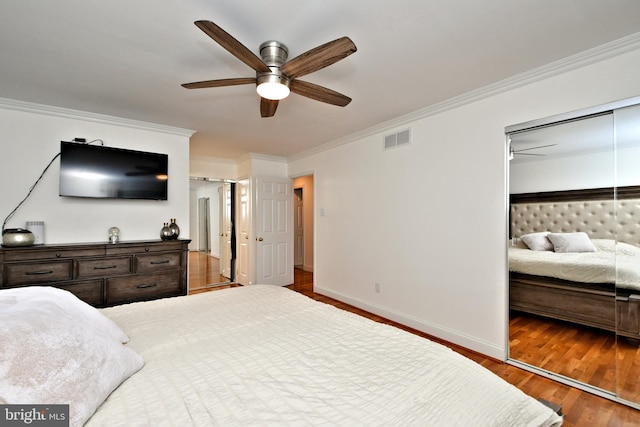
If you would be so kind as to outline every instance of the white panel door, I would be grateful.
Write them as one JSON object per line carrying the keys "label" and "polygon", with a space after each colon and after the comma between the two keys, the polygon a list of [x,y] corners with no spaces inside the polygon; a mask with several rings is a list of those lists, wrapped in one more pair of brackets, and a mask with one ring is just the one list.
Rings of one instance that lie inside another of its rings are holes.
{"label": "white panel door", "polygon": [[302,188],[296,188],[294,191],[294,265],[302,265],[304,262],[304,233],[303,210],[303,198],[304,196]]}
{"label": "white panel door", "polygon": [[232,196],[230,183],[225,183],[219,188],[220,194],[220,248],[220,267],[221,273],[224,277],[229,278],[231,277],[231,243],[232,233],[231,202]]}
{"label": "white panel door", "polygon": [[210,205],[210,199],[207,197],[202,197],[198,199],[198,251],[209,254],[211,247],[209,238],[210,236],[210,211],[209,213]]}
{"label": "white panel door", "polygon": [[256,283],[284,286],[293,284],[293,193],[292,180],[287,178],[265,177],[256,177],[255,181],[256,197],[255,222],[256,226]]}
{"label": "white panel door", "polygon": [[236,257],[236,282],[243,285],[248,285],[253,284],[250,266],[254,263],[251,260],[252,241],[250,240],[251,232],[251,197],[250,184],[249,180],[241,180],[236,184],[237,198],[237,221],[236,234],[237,240],[236,248],[237,252]]}

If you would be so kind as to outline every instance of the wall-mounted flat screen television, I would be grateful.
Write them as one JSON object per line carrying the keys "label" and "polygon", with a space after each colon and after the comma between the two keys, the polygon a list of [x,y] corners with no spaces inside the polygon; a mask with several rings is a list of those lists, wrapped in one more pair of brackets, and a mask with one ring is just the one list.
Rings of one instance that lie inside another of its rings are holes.
{"label": "wall-mounted flat screen television", "polygon": [[139,199],[167,200],[168,166],[168,155],[162,154],[108,147],[100,145],[62,141],[60,155],[60,175],[59,192],[60,196],[99,198]]}

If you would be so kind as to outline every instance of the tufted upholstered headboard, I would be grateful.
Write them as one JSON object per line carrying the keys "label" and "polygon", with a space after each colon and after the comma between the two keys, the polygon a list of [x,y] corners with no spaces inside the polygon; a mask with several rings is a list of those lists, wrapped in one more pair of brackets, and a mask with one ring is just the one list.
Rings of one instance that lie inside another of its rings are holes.
{"label": "tufted upholstered headboard", "polygon": [[614,201],[614,188],[606,188],[519,194],[512,194],[510,202],[510,237],[518,237],[524,234],[541,231],[562,232],[584,231],[592,238],[601,239],[612,239],[640,246],[640,186],[616,188],[616,201]]}

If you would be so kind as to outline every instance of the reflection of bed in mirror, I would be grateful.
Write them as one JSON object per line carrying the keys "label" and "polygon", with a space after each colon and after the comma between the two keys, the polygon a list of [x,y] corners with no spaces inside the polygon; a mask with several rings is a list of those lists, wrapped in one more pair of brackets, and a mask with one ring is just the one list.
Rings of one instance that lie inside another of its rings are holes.
{"label": "reflection of bed in mirror", "polygon": [[[616,188],[614,201],[614,188],[606,188],[519,194],[512,194],[510,204],[510,237],[513,241],[509,246],[510,294],[510,309],[617,332],[617,334],[640,339],[640,186]],[[545,239],[555,238],[556,248],[552,244],[544,250],[531,250],[523,241],[521,237],[541,232],[555,233]],[[559,247],[568,242],[582,247],[567,248],[568,252],[558,253]],[[572,234],[582,232],[588,236]],[[575,237],[583,240],[571,241]]]}

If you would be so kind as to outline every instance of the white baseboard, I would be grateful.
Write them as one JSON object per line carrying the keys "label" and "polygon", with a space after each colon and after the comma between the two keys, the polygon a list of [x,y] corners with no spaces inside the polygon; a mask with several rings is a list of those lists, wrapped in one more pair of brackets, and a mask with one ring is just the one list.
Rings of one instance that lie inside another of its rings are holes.
{"label": "white baseboard", "polygon": [[455,344],[498,360],[507,361],[507,353],[506,349],[495,345],[447,328],[442,326],[424,321],[405,314],[389,310],[358,299],[352,298],[332,290],[316,286],[314,286],[314,292],[330,297],[366,311],[409,327],[446,341]]}

